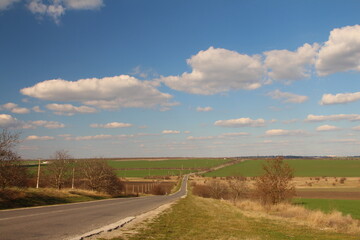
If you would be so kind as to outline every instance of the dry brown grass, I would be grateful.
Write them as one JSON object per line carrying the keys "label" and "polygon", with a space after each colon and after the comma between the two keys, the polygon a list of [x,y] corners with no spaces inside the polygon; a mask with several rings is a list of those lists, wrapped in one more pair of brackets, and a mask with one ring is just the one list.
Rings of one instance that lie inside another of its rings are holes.
{"label": "dry brown grass", "polygon": [[281,219],[283,220],[290,221],[296,224],[306,225],[313,228],[317,229],[321,229],[345,233],[360,233],[360,221],[352,218],[350,215],[344,215],[340,212],[336,211],[329,213],[325,213],[318,210],[309,210],[303,207],[285,203],[278,204],[270,207],[269,206],[265,207],[259,203],[255,201],[247,200],[238,200],[235,205],[242,210],[244,210],[246,215],[253,217],[260,217]]}

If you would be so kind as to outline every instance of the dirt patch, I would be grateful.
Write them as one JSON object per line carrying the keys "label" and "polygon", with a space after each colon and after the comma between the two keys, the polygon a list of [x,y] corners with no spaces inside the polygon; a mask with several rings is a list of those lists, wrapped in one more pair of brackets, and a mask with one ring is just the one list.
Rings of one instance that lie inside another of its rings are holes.
{"label": "dirt patch", "polygon": [[334,191],[297,191],[297,197],[305,198],[309,198],[328,199],[345,199],[360,200],[360,192],[356,192]]}

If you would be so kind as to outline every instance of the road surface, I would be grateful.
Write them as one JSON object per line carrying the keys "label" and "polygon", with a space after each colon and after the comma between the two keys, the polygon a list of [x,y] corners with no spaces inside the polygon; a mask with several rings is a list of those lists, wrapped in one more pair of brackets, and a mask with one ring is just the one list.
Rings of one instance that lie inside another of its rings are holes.
{"label": "road surface", "polygon": [[183,180],[181,188],[177,193],[165,196],[154,196],[120,199],[111,199],[88,202],[62,205],[29,208],[10,210],[4,210],[0,211],[0,240],[17,240],[21,239],[32,240],[51,240],[74,239],[74,237],[82,235],[91,231],[113,223],[125,218],[138,215],[156,208],[162,205],[178,199],[186,194],[187,175]]}

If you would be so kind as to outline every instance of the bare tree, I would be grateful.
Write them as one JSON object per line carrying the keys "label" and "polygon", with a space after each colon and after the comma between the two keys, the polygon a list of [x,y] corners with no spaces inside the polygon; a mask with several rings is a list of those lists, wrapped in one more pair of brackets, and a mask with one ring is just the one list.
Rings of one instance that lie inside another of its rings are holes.
{"label": "bare tree", "polygon": [[71,177],[72,171],[72,167],[73,161],[71,156],[68,152],[64,150],[59,150],[61,151],[56,151],[53,157],[54,160],[48,165],[47,170],[47,174],[49,178],[49,183],[54,187],[59,189],[63,188],[65,182]]}
{"label": "bare tree", "polygon": [[257,197],[258,197],[262,204],[267,205],[273,205],[291,199],[295,194],[295,189],[291,182],[293,178],[293,170],[288,164],[283,161],[283,157],[275,157],[277,158],[267,160],[265,165],[263,165],[264,174],[256,178],[255,187],[255,193]]}
{"label": "bare tree", "polygon": [[248,186],[246,177],[238,176],[240,177],[233,177],[227,180],[229,181],[227,181],[229,188],[229,196],[235,204],[238,199],[249,197],[248,196],[249,192],[249,188]]}
{"label": "bare tree", "polygon": [[228,193],[228,187],[226,183],[225,183],[220,180],[214,179],[215,180],[211,180],[208,184],[209,188],[209,190],[211,197],[217,199],[226,198]]}
{"label": "bare tree", "polygon": [[107,164],[106,161],[99,159],[91,159],[79,161],[79,168],[81,172],[82,177],[85,182],[86,186],[92,190],[109,193],[109,194],[116,195],[122,191],[123,187],[122,183],[114,171],[114,169]]}
{"label": "bare tree", "polygon": [[26,181],[28,176],[26,169],[21,165],[20,161],[20,157],[15,153],[13,149],[19,141],[19,133],[12,133],[4,128],[0,134],[0,187],[3,191],[6,187],[15,186],[21,187],[26,185]]}

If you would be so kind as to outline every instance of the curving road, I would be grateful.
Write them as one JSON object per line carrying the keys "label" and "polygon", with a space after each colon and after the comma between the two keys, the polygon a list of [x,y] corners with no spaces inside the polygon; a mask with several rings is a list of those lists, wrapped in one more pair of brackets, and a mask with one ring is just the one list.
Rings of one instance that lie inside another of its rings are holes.
{"label": "curving road", "polygon": [[175,194],[164,196],[154,196],[120,199],[111,199],[88,202],[62,205],[49,206],[0,211],[0,239],[5,240],[12,240],[25,239],[30,240],[34,239],[39,240],[60,239],[76,239],[76,236],[80,236],[91,231],[113,223],[131,216],[136,216],[140,214],[151,210],[180,198],[186,194],[186,188],[188,176],[185,176],[182,182],[181,189]]}

